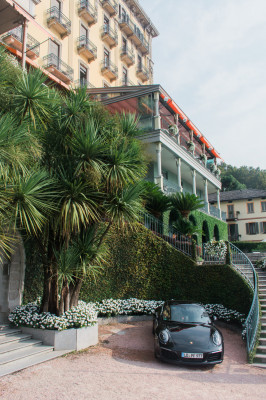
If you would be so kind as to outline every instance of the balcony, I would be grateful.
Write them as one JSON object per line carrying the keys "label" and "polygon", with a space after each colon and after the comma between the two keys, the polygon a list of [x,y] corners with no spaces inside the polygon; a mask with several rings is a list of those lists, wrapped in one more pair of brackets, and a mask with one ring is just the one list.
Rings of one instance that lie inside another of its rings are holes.
{"label": "balcony", "polygon": [[51,53],[44,57],[43,56],[44,64],[44,68],[60,80],[65,83],[68,84],[72,81],[73,81],[73,69],[65,63],[54,54],[52,53]]}
{"label": "balcony", "polygon": [[149,73],[148,69],[141,65],[138,65],[136,72],[137,77],[141,79],[143,81],[141,82],[145,82],[149,80]]}
{"label": "balcony", "polygon": [[134,31],[132,35],[130,38],[138,49],[142,54],[143,55],[145,55],[149,53],[149,45],[148,41],[143,37],[145,36],[141,33],[140,29],[135,26],[134,27]]}
{"label": "balcony", "polygon": [[[21,52],[23,51],[22,45],[23,39],[23,31],[21,26],[18,27],[13,29],[3,36],[2,37],[2,41],[9,46]],[[40,47],[40,43],[30,35],[28,33],[27,35],[26,52],[26,56],[32,59],[36,59],[39,55]]]}
{"label": "balcony", "polygon": [[87,60],[89,64],[91,62],[94,61],[97,57],[97,47],[89,40],[88,40],[86,36],[80,36],[77,40],[77,49],[79,54],[84,56]]}
{"label": "balcony", "polygon": [[238,219],[238,217],[240,213],[239,211],[233,212],[235,211],[230,211],[226,213],[226,220],[229,221],[237,221]]}
{"label": "balcony", "polygon": [[128,79],[125,79],[125,78],[121,80],[121,86],[135,86],[137,85]]}
{"label": "balcony", "polygon": [[88,24],[89,27],[97,22],[97,9],[94,7],[90,5],[88,0],[80,0],[79,5],[78,11],[78,15],[84,19]]}
{"label": "balcony", "polygon": [[123,47],[122,49],[121,47],[120,57],[121,59],[127,66],[128,67],[132,66],[135,62],[135,56],[133,52],[128,49]]}
{"label": "balcony", "polygon": [[103,41],[109,45],[111,49],[116,46],[117,46],[118,42],[118,37],[117,32],[110,28],[109,25],[104,25],[102,28],[101,33],[101,37]]}
{"label": "balcony", "polygon": [[122,16],[122,17],[119,21],[119,26],[122,32],[128,36],[126,37],[130,37],[134,34],[135,30],[135,24],[130,20],[128,16]]}
{"label": "balcony", "polygon": [[90,82],[85,79],[79,79],[74,82],[74,85],[76,89],[80,88],[84,88],[85,87],[89,89],[91,88],[95,88],[95,86],[90,83]]}
{"label": "balcony", "polygon": [[118,77],[118,69],[111,61],[107,60],[103,60],[102,63],[101,71],[104,76],[108,78],[111,82],[117,79]]}
{"label": "balcony", "polygon": [[101,3],[104,10],[106,11],[112,16],[116,15],[118,11],[118,5],[116,1],[114,0],[101,0]]}
{"label": "balcony", "polygon": [[67,36],[71,33],[71,21],[56,7],[51,7],[47,12],[48,15],[47,20],[47,24],[49,28],[52,28],[57,31],[60,35],[62,39]]}

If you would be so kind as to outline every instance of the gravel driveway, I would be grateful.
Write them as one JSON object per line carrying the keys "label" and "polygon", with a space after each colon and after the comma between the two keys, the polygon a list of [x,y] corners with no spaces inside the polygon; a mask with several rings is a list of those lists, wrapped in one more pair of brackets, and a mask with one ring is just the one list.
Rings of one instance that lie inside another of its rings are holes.
{"label": "gravel driveway", "polygon": [[253,367],[247,364],[245,347],[239,334],[222,328],[225,341],[225,358],[223,363],[212,368],[208,367],[183,367],[160,363],[153,357],[153,336],[151,332],[151,321],[134,323],[99,326],[100,344],[86,351],[71,354],[27,369],[0,379],[0,398],[4,400],[93,400],[157,400],[166,399],[199,400],[213,398],[220,400],[266,399],[266,370]]}

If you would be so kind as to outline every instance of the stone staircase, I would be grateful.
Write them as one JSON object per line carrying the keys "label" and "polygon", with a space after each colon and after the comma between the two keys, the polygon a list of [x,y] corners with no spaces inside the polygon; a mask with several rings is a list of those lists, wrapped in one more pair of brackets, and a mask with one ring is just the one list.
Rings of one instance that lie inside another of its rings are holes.
{"label": "stone staircase", "polygon": [[0,325],[0,377],[23,369],[55,358],[67,353],[69,351],[54,351],[53,347],[45,345],[39,340],[33,339],[31,335],[23,333],[18,328],[10,328],[9,325]]}
{"label": "stone staircase", "polygon": [[266,272],[259,269],[256,269],[256,270],[258,277],[258,283],[259,299],[261,307],[261,314],[262,312],[261,321],[261,331],[260,335],[259,342],[254,360],[254,364],[253,365],[258,367],[265,368],[266,368]]}

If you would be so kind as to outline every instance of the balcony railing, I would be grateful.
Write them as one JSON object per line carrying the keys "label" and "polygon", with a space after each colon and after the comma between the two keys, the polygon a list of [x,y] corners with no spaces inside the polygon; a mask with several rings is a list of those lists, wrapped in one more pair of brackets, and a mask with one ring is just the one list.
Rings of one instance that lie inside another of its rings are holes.
{"label": "balcony railing", "polygon": [[[22,52],[23,50],[22,46],[23,38],[23,31],[21,26],[20,26],[13,29],[6,34],[2,36],[2,41],[8,45]],[[26,56],[32,59],[36,59],[39,55],[40,49],[40,43],[34,38],[29,34],[27,34],[26,52]]]}
{"label": "balcony railing", "polygon": [[121,49],[120,56],[121,60],[125,62],[128,67],[132,66],[135,62],[135,56],[133,52],[127,48],[123,47]]}
{"label": "balcony railing", "polygon": [[79,16],[83,18],[88,24],[90,26],[96,23],[97,21],[98,13],[97,8],[93,7],[89,2],[88,0],[80,0],[79,5],[78,12]]}
{"label": "balcony railing", "polygon": [[102,64],[101,71],[103,75],[110,79],[111,82],[117,79],[118,75],[118,69],[116,65],[114,64],[109,60],[106,59],[102,61]]}
{"label": "balcony railing", "polygon": [[118,43],[118,37],[117,32],[112,29],[109,25],[103,25],[101,31],[101,36],[102,40],[106,42],[110,47],[111,48],[115,47]]}
{"label": "balcony railing", "polygon": [[118,10],[118,3],[114,0],[100,0],[103,8],[112,16],[116,14],[117,14]]}
{"label": "balcony railing", "polygon": [[90,88],[95,88],[95,86],[91,84],[88,80],[84,79],[74,80],[74,85],[76,89],[79,88],[83,88],[85,87],[89,89]]}
{"label": "balcony railing", "polygon": [[127,15],[125,17],[125,15],[121,17],[119,21],[119,25],[122,32],[123,32],[129,37],[130,37],[134,34],[135,30],[135,25],[130,19]]}
{"label": "balcony railing", "polygon": [[149,80],[149,72],[147,68],[146,68],[142,65],[138,65],[137,68],[136,73],[137,77],[141,79],[144,82],[148,80]]}
{"label": "balcony railing", "polygon": [[77,40],[77,45],[78,53],[84,55],[87,59],[89,63],[97,58],[97,47],[85,36],[80,36]]}
{"label": "balcony railing", "polygon": [[137,85],[135,84],[127,78],[128,79],[122,79],[121,82],[121,86],[133,86]]}
{"label": "balcony railing", "polygon": [[47,10],[47,15],[48,13],[47,20],[47,24],[49,28],[53,27],[61,36],[61,38],[63,38],[71,33],[71,22],[58,8],[54,6]]}
{"label": "balcony railing", "polygon": [[71,83],[69,82],[73,80],[73,69],[64,62],[54,54],[52,53],[51,53],[44,57],[43,56],[44,64],[44,68],[46,69],[55,76],[59,79],[65,83]]}
{"label": "balcony railing", "polygon": [[229,220],[237,220],[239,215],[239,212],[231,211],[228,212],[227,210],[226,219]]}

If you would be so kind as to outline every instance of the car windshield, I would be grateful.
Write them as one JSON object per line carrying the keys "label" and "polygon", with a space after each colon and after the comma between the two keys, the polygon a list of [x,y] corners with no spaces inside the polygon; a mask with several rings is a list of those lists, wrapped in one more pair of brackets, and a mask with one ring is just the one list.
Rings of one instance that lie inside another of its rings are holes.
{"label": "car windshield", "polygon": [[194,323],[209,323],[210,321],[209,317],[207,313],[203,307],[195,305],[190,305],[186,304],[186,305],[179,304],[177,305],[165,305],[163,312],[163,320],[171,321],[175,322]]}

